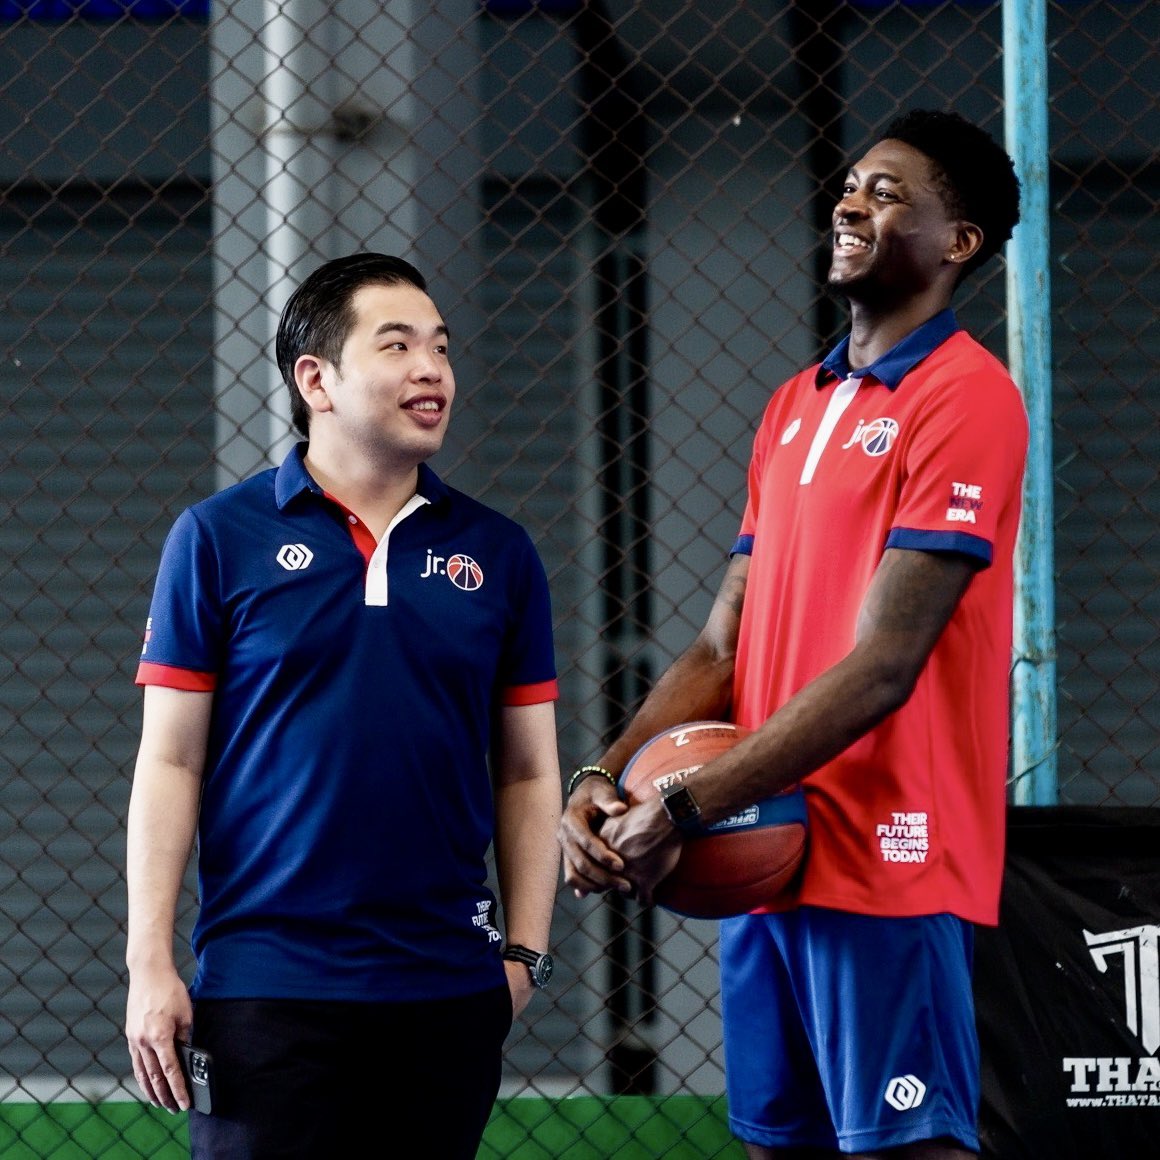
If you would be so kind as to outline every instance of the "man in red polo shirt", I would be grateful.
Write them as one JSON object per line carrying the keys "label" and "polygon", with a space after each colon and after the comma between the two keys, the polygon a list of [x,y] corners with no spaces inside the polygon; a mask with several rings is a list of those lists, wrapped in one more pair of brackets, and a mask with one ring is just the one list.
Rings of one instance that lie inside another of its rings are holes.
{"label": "man in red polo shirt", "polygon": [[[899,119],[850,170],[834,213],[830,288],[850,301],[851,333],[824,361],[789,380],[772,397],[755,440],[745,513],[720,592],[701,635],[662,677],[622,737],[577,777],[560,832],[567,881],[580,894],[616,888],[647,903],[688,836],[763,797],[802,783],[810,822],[810,849],[795,897],[772,913],[755,913],[722,922],[720,945],[730,1123],[753,1159],[848,1155],[951,1160],[976,1153],[979,1068],[971,982],[972,924],[997,921],[1003,850],[1014,552],[1028,433],[1022,399],[1003,366],[957,326],[949,303],[963,277],[1000,250],[1018,219],[1019,187],[1009,157],[990,137],[955,114],[917,111]],[[615,797],[613,778],[646,739],[683,721],[726,716],[754,730],[750,737],[657,798],[629,809]]]}

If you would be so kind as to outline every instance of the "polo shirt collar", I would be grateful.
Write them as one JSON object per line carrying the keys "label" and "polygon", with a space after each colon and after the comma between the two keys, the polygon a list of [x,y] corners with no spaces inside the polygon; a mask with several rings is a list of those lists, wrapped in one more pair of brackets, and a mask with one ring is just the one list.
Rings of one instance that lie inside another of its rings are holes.
{"label": "polo shirt collar", "polygon": [[[306,441],[297,443],[277,469],[275,479],[275,500],[280,511],[301,494],[309,492],[320,497],[324,496],[323,490],[311,476],[305,466],[304,457],[309,446]],[[439,503],[449,495],[448,487],[426,463],[419,463],[417,493],[433,504]]]}
{"label": "polo shirt collar", "polygon": [[425,498],[432,504],[437,504],[448,497],[449,491],[447,486],[434,471],[423,461],[418,466],[418,472],[417,493]]}
{"label": "polo shirt collar", "polygon": [[858,378],[872,376],[891,390],[897,389],[906,374],[960,329],[952,309],[948,308],[932,317],[909,334],[868,367],[851,373],[848,358],[850,336],[846,336],[822,362],[815,376],[815,385],[820,388],[835,377],[842,381],[853,374]]}

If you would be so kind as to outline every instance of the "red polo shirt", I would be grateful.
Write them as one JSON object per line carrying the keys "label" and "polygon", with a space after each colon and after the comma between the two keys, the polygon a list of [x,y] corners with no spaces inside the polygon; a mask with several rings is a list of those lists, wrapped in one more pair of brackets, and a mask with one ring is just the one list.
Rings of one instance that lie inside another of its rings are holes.
{"label": "red polo shirt", "polygon": [[736,550],[752,554],[741,625],[734,689],[736,721],[755,729],[802,687],[851,652],[863,597],[885,548],[962,553],[976,558],[979,568],[904,707],[805,781],[812,841],[798,901],[860,913],[899,916],[946,912],[983,924],[997,921],[1004,841],[1013,595],[1013,557],[1029,428],[1022,399],[1004,367],[956,325],[948,310],[930,320],[857,378],[848,377],[844,343],[821,365],[798,374],[772,396],[756,439],[749,474],[748,501]]}

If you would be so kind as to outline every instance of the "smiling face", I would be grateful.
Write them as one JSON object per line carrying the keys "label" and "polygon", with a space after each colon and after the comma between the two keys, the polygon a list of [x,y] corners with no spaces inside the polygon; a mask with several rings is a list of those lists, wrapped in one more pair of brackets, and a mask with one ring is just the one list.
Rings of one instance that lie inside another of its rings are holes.
{"label": "smiling face", "polygon": [[351,302],[355,319],[337,364],[315,355],[302,355],[295,370],[300,389],[313,413],[310,436],[373,458],[411,466],[428,458],[441,448],[455,394],[455,382],[448,355],[448,330],[429,295],[408,284],[369,284],[358,290]]}
{"label": "smiling face", "polygon": [[889,304],[918,297],[944,278],[952,289],[959,276],[957,267],[976,247],[965,241],[963,223],[949,215],[934,163],[918,150],[902,142],[888,139],[874,146],[850,171],[843,185],[842,196],[833,213],[833,251],[828,286],[853,301]]}

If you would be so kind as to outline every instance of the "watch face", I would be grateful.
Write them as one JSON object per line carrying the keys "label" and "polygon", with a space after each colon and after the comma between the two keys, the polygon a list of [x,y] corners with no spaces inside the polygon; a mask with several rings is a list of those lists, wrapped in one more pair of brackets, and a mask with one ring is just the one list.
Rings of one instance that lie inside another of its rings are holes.
{"label": "watch face", "polygon": [[698,828],[700,809],[687,786],[679,784],[664,791],[662,795],[662,803],[674,825],[683,830],[694,830]]}
{"label": "watch face", "polygon": [[682,786],[666,797],[666,803],[672,815],[680,821],[686,821],[697,813],[697,808],[687,788]]}
{"label": "watch face", "polygon": [[539,957],[532,969],[533,980],[538,987],[543,988],[549,983],[554,971],[554,960],[550,954],[545,953]]}

